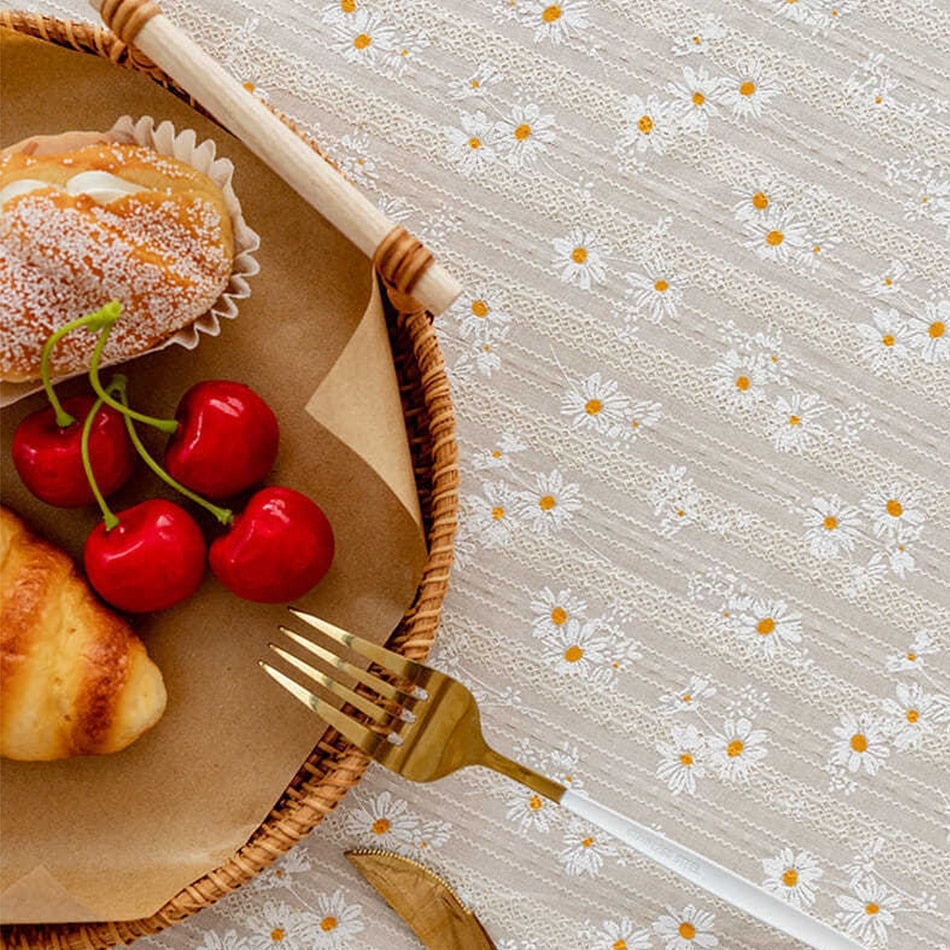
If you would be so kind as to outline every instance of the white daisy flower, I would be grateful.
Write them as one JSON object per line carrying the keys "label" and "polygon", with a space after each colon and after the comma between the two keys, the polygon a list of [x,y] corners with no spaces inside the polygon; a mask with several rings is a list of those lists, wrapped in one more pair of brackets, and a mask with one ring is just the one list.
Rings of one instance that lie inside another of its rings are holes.
{"label": "white daisy flower", "polygon": [[507,338],[509,327],[489,324],[479,336],[471,340],[469,348],[463,352],[452,368],[453,379],[460,384],[471,378],[475,373],[488,378],[501,367],[501,360],[497,347],[497,343],[503,343]]}
{"label": "white daisy flower", "polygon": [[875,536],[905,542],[918,539],[925,521],[925,503],[921,493],[917,490],[898,483],[892,483],[886,488],[875,492],[863,501],[862,506],[871,519]]}
{"label": "white daisy flower", "polygon": [[556,138],[554,126],[555,120],[553,115],[543,113],[537,104],[514,105],[509,116],[495,123],[493,135],[500,156],[506,159],[511,168],[519,169],[531,166]]}
{"label": "white daisy flower", "polygon": [[365,132],[355,131],[345,135],[339,142],[343,152],[335,156],[337,163],[344,175],[363,185],[371,185],[376,178],[375,163],[370,153],[370,142],[369,137]]}
{"label": "white daisy flower", "polygon": [[638,313],[644,313],[652,323],[660,323],[665,316],[675,319],[677,315],[677,306],[682,299],[686,284],[682,277],[674,273],[661,257],[655,256],[644,262],[642,272],[631,272],[626,275],[627,287],[626,296],[631,299]]}
{"label": "white daisy flower", "polygon": [[484,285],[474,287],[471,294],[467,295],[452,309],[458,321],[459,331],[463,338],[482,338],[494,328],[509,324],[512,319],[497,289]]}
{"label": "white daisy flower", "polygon": [[510,470],[511,456],[526,449],[527,445],[516,436],[509,432],[505,432],[494,446],[488,449],[480,449],[473,455],[472,460],[475,469],[499,469]]}
{"label": "white daisy flower", "polygon": [[722,80],[708,75],[703,67],[695,71],[689,67],[684,67],[680,81],[668,84],[667,88],[673,97],[672,113],[683,131],[704,134],[708,131],[710,117],[719,115],[716,103],[722,91]]}
{"label": "white daisy flower", "polygon": [[709,48],[710,42],[721,38],[727,34],[720,17],[714,14],[706,14],[699,20],[694,29],[687,34],[678,38],[675,42],[672,51],[675,56],[684,56],[698,54],[704,54]]}
{"label": "white daisy flower", "polygon": [[936,302],[926,302],[924,316],[911,316],[908,322],[908,343],[927,362],[950,362],[950,300],[943,299]]}
{"label": "white daisy flower", "polygon": [[906,575],[914,570],[916,562],[912,554],[908,549],[905,544],[899,544],[888,550],[887,555],[888,565],[891,572],[901,579],[905,579]]}
{"label": "white daisy flower", "polygon": [[818,20],[823,0],[759,0],[766,4],[782,17],[791,21],[803,24],[814,24]]}
{"label": "white daisy flower", "polygon": [[715,915],[711,912],[701,910],[689,903],[680,912],[669,906],[668,914],[660,917],[652,926],[654,933],[665,941],[663,950],[696,950],[696,948],[709,948],[718,946],[719,941],[712,931],[715,921]]}
{"label": "white daisy flower", "polygon": [[737,720],[728,719],[724,722],[722,734],[714,734],[707,738],[708,760],[710,766],[716,768],[722,780],[733,782],[747,782],[750,773],[769,752],[763,744],[767,737],[767,731],[759,729],[754,729],[751,721],[744,717]]}
{"label": "white daisy flower", "polygon": [[633,150],[636,154],[644,154],[650,151],[663,155],[674,139],[677,125],[675,116],[670,103],[658,99],[654,96],[649,96],[645,99],[637,95],[633,95],[628,98],[624,113],[624,124],[620,131],[615,150],[622,160]]}
{"label": "white daisy flower", "polygon": [[894,294],[901,290],[904,284],[914,279],[915,275],[912,270],[900,261],[896,260],[890,262],[889,266],[881,273],[864,278],[860,281],[861,289],[871,297],[888,296]]}
{"label": "white daisy flower", "polygon": [[806,237],[804,225],[797,221],[793,213],[786,209],[773,209],[766,212],[761,218],[744,222],[744,227],[747,237],[744,245],[754,251],[761,259],[784,263],[788,262],[791,256],[804,246]]}
{"label": "white daisy flower", "polygon": [[788,398],[779,395],[773,408],[770,426],[770,433],[776,452],[795,452],[801,455],[808,446],[823,430],[817,421],[827,408],[817,394],[801,394],[797,393]]}
{"label": "white daisy flower", "polygon": [[626,439],[635,439],[646,428],[650,428],[656,425],[661,417],[661,404],[656,402],[642,401],[637,401],[632,403],[626,414],[621,434]]}
{"label": "white daisy flower", "polygon": [[845,589],[847,596],[851,598],[879,590],[880,586],[888,572],[889,566],[882,552],[878,551],[864,564],[859,563],[851,565],[851,583]]}
{"label": "white daisy flower", "polygon": [[660,520],[660,532],[667,536],[674,534],[681,528],[693,523],[699,515],[700,496],[692,479],[688,478],[684,467],[670,466],[667,472],[662,474],[655,480],[648,493],[648,500],[654,507],[654,513]]}
{"label": "white daisy flower", "polygon": [[559,859],[564,866],[565,873],[569,876],[578,876],[585,874],[595,878],[603,866],[605,857],[611,857],[617,854],[616,846],[610,837],[584,822],[576,819],[572,819],[564,836],[562,850],[559,855]]}
{"label": "white daisy flower", "polygon": [[685,792],[695,795],[697,778],[702,778],[705,774],[705,760],[707,752],[705,739],[691,723],[685,726],[673,725],[670,742],[656,742],[656,749],[661,758],[656,767],[656,776],[666,783],[675,796]]}
{"label": "white daisy flower", "polygon": [[660,698],[661,712],[668,716],[691,712],[698,708],[704,700],[716,694],[716,688],[710,685],[706,678],[694,675],[683,688],[672,692],[662,694]]}
{"label": "white daisy flower", "polygon": [[319,928],[320,918],[310,912],[291,907],[283,902],[267,901],[246,922],[246,926],[253,932],[248,939],[249,950],[270,950],[276,945],[291,950],[301,950],[308,945],[313,935],[314,930]]}
{"label": "white daisy flower", "polygon": [[794,253],[794,261],[812,272],[817,270],[823,258],[827,257],[840,243],[840,238],[823,232],[817,232],[813,229],[806,230],[801,247],[797,248]]}
{"label": "white daisy flower", "polygon": [[520,22],[533,28],[535,43],[547,40],[556,45],[570,38],[588,27],[588,0],[560,0],[556,3],[551,3],[546,0],[523,0],[516,5],[516,15]]}
{"label": "white daisy flower", "polygon": [[595,372],[578,385],[571,385],[561,397],[561,414],[571,417],[571,427],[575,429],[583,429],[603,434],[618,433],[624,426],[629,406],[629,399],[622,393],[618,392],[618,383],[614,380],[602,380],[600,372]]}
{"label": "white daisy flower", "polygon": [[579,485],[565,481],[559,470],[555,469],[546,475],[538,473],[535,477],[535,489],[518,492],[518,513],[534,531],[546,536],[562,528],[564,523],[572,519],[574,514],[582,506],[579,497]]}
{"label": "white daisy flower", "polygon": [[[590,945],[590,950],[648,950],[653,946],[649,930],[645,929],[636,929],[634,924],[629,918],[625,917],[615,921],[611,920],[604,921],[593,936],[593,941]],[[590,930],[592,926],[588,925],[586,929]]]}
{"label": "white daisy flower", "polygon": [[553,263],[559,270],[560,279],[565,283],[574,284],[585,290],[589,290],[594,283],[599,284],[604,282],[607,270],[607,260],[612,251],[612,246],[608,240],[587,229],[576,227],[571,229],[567,237],[557,238],[553,241],[554,252]]}
{"label": "white daisy flower", "polygon": [[354,800],[348,799],[348,807],[344,814],[344,833],[376,848],[405,852],[417,843],[420,822],[417,816],[411,812],[405,800],[394,798],[388,790],[374,796],[361,798],[354,795]]}
{"label": "white daisy flower", "polygon": [[923,656],[938,654],[941,649],[929,629],[921,629],[917,633],[910,647],[905,653],[889,656],[886,665],[887,672],[915,672],[921,669],[924,664]]}
{"label": "white daisy flower", "polygon": [[376,202],[377,207],[388,217],[395,223],[404,223],[409,220],[413,213],[413,209],[408,205],[402,196],[395,196],[381,195]]}
{"label": "white daisy flower", "polygon": [[810,506],[806,509],[804,521],[805,539],[813,556],[826,559],[839,556],[841,552],[850,552],[854,550],[855,542],[859,535],[861,520],[860,509],[846,504],[838,495],[832,495],[827,498],[814,497]]}
{"label": "white daisy flower", "polygon": [[378,14],[359,8],[352,15],[341,18],[332,24],[331,48],[349,62],[360,63],[370,66],[377,65],[382,59],[391,54],[395,46],[395,34],[391,27],[386,24]]}
{"label": "white daisy flower", "polygon": [[473,74],[462,80],[453,83],[450,89],[450,97],[457,100],[484,95],[485,91],[499,82],[505,77],[494,63],[487,62],[479,65]]}
{"label": "white daisy flower", "polygon": [[806,909],[814,904],[816,895],[817,883],[823,876],[823,872],[813,855],[806,851],[794,852],[789,848],[783,848],[776,857],[762,859],[763,869],[766,876],[762,885],[767,891],[780,897],[797,908]]}
{"label": "white daisy flower", "polygon": [[564,746],[566,747],[552,749],[546,757],[544,768],[544,774],[548,775],[565,786],[577,789],[583,787],[583,780],[578,776],[580,755],[577,746]]}
{"label": "white daisy flower", "polygon": [[873,371],[878,372],[885,371],[894,372],[902,360],[910,354],[910,332],[906,321],[894,307],[886,310],[878,309],[874,311],[872,324],[861,323],[857,325],[856,330],[862,341],[859,352],[862,359],[868,363]]}
{"label": "white daisy flower", "polygon": [[612,639],[604,633],[599,619],[581,624],[578,620],[569,620],[564,626],[544,639],[548,648],[543,660],[559,675],[574,675],[585,681],[604,687],[612,685],[618,661],[618,652]]}
{"label": "white daisy flower", "polygon": [[717,396],[728,412],[733,414],[757,404],[764,398],[764,386],[768,382],[769,374],[764,360],[760,355],[747,353],[741,354],[735,350],[729,350],[719,362],[704,372],[712,381]]}
{"label": "white daisy flower", "polygon": [[857,937],[867,947],[887,946],[888,942],[887,927],[894,923],[894,911],[900,908],[901,902],[899,895],[889,890],[886,885],[869,876],[853,885],[854,894],[836,895],[836,902],[841,909],[836,915],[836,922],[843,927],[846,933]]}
{"label": "white daisy flower", "polygon": [[516,825],[517,833],[524,835],[533,830],[545,833],[550,829],[553,818],[553,806],[541,796],[528,790],[524,790],[509,798],[506,808],[506,818]]}
{"label": "white daisy flower", "polygon": [[950,717],[950,698],[941,694],[926,694],[919,684],[898,683],[896,687],[897,700],[887,699],[883,701],[883,708],[886,719],[884,724],[898,750],[918,749],[925,737],[934,733],[936,725],[947,722]]}
{"label": "white daisy flower", "polygon": [[774,213],[775,209],[783,206],[787,199],[787,188],[768,173],[758,172],[754,174],[744,176],[732,190],[739,201],[732,207],[736,220],[741,222],[761,220],[768,213]]}
{"label": "white daisy flower", "polygon": [[870,775],[875,775],[890,753],[884,732],[878,720],[870,714],[864,713],[857,717],[849,712],[843,714],[839,725],[834,727],[833,732],[838,739],[834,744],[831,751],[831,762],[846,767],[849,772],[856,773],[862,770]]}
{"label": "white daisy flower", "polygon": [[448,147],[447,156],[467,178],[480,173],[496,158],[493,138],[494,124],[484,112],[477,110],[474,114],[461,114],[461,127],[447,126],[443,129]]}
{"label": "white daisy flower", "polygon": [[357,4],[356,0],[331,0],[323,7],[322,19],[324,23],[335,24],[344,21],[355,13],[357,8]]}
{"label": "white daisy flower", "polygon": [[738,616],[736,629],[739,636],[747,639],[770,658],[788,648],[788,645],[800,643],[802,638],[802,622],[801,615],[788,609],[784,601],[770,602],[756,598],[746,611]]}
{"label": "white daisy flower", "polygon": [[339,888],[331,894],[319,894],[316,900],[315,915],[319,920],[318,925],[307,934],[306,950],[322,950],[342,950],[353,946],[352,939],[364,930],[361,905],[347,903],[343,888]]}
{"label": "white daisy flower", "polygon": [[758,119],[761,115],[762,107],[781,90],[777,81],[766,73],[761,63],[756,60],[752,60],[739,67],[737,72],[723,80],[720,97],[723,104],[731,107],[736,118],[743,119],[750,117]]}
{"label": "white daisy flower", "polygon": [[536,595],[530,606],[533,616],[532,624],[534,637],[541,637],[555,634],[570,620],[583,620],[587,609],[587,603],[579,597],[575,597],[570,589],[565,589],[555,593],[546,586]]}
{"label": "white daisy flower", "polygon": [[240,935],[234,930],[228,930],[223,933],[209,931],[204,934],[201,943],[195,946],[195,950],[250,950],[249,938]]}
{"label": "white daisy flower", "polygon": [[471,509],[473,526],[478,537],[488,548],[505,545],[519,525],[518,514],[518,497],[515,491],[503,481],[489,481],[482,484],[482,496],[469,496],[467,500]]}

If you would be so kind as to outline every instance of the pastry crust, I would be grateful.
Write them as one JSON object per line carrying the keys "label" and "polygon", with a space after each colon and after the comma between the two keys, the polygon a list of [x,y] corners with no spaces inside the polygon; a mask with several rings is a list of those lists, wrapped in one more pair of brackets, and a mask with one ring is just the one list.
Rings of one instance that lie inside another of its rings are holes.
{"label": "pastry crust", "polygon": [[126,747],[159,720],[165,708],[166,694],[162,676],[139,639],[124,621],[102,605],[77,573],[70,558],[55,546],[32,535],[17,515],[0,506],[0,755],[14,759],[35,761],[114,752]]}
{"label": "pastry crust", "polygon": [[[7,197],[0,209],[0,380],[22,382],[39,378],[41,346],[54,329],[115,299],[123,304],[123,316],[113,331],[104,353],[104,362],[121,361],[152,348],[209,310],[228,284],[233,264],[233,227],[221,190],[206,176],[180,161],[141,146],[103,142],[97,133],[69,133],[62,136],[32,138],[6,150],[0,156],[0,190],[23,178],[35,183],[28,192]],[[54,351],[52,367],[56,376],[85,369],[96,339],[90,334],[78,333],[66,336]],[[106,172],[143,190],[113,197],[66,193],[67,182],[83,172]]]}

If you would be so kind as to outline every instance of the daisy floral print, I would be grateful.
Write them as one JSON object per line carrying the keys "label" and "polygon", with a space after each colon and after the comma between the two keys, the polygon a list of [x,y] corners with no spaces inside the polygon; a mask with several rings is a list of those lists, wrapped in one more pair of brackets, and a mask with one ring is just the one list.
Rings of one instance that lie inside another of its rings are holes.
{"label": "daisy floral print", "polygon": [[[411,598],[348,584],[348,565],[379,562],[378,538],[355,543],[346,530],[388,492],[344,506],[331,490],[324,500],[339,521],[337,573],[327,578],[382,640],[409,610],[413,654],[457,677],[475,697],[487,743],[502,754],[728,867],[772,897],[819,919],[868,950],[950,950],[950,579],[950,93],[945,62],[946,3],[758,0],[721,4],[576,0],[442,0],[436,5],[383,0],[275,0],[254,10],[217,0],[175,0],[167,13],[236,78],[246,94],[289,118],[388,221],[415,236],[462,288],[442,313],[384,314],[396,370],[378,412],[376,388],[356,378],[349,389],[367,468],[420,492],[397,512],[408,529],[431,542],[433,525],[453,529],[451,568],[398,561],[408,590],[420,575],[446,595]],[[416,785],[371,764],[345,796],[298,844],[226,899],[141,942],[144,950],[408,950],[416,944],[345,858],[345,851],[380,849],[415,860],[450,883],[501,950],[780,950],[793,942],[658,866],[530,788],[480,767]],[[320,296],[340,286],[352,304],[334,318],[333,340],[373,329],[371,247],[325,246],[337,224],[302,230],[284,261],[271,254],[280,208],[255,208],[254,179],[232,147],[236,193],[262,230],[261,265],[274,286],[307,272],[304,307],[256,290],[235,332],[265,310],[303,405],[322,379],[301,377],[291,358],[297,334],[320,331]],[[333,460],[287,442],[278,461],[334,482]],[[80,0],[36,0],[38,14],[86,19]],[[230,354],[229,329],[213,345]]]}

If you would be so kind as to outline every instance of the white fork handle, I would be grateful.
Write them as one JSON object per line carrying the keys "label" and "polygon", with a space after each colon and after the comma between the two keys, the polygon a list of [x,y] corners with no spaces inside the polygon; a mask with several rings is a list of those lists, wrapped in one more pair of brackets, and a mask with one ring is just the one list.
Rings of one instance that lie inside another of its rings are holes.
{"label": "white fork handle", "polygon": [[560,799],[561,806],[604,830],[638,852],[754,917],[818,950],[860,950],[860,945],[829,926],[716,863],[615,811],[569,789]]}

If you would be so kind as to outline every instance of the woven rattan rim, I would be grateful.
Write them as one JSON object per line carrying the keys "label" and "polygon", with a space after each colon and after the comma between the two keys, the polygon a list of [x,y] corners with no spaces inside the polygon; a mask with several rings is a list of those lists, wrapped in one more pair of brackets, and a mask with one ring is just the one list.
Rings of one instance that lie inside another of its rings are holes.
{"label": "woven rattan rim", "polygon": [[[389,288],[387,317],[421,505],[429,553],[416,598],[388,644],[414,659],[424,659],[434,639],[448,585],[458,508],[458,461],[454,414],[444,362],[429,315],[393,288]],[[360,780],[369,760],[333,730],[327,731],[272,811],[248,842],[229,860],[174,896],[153,916],[133,921],[35,926],[17,925],[0,928],[1,946],[15,950],[100,950],[160,931],[210,905],[253,878],[303,838],[342,800],[346,792]],[[23,12],[2,10],[0,26],[65,47],[104,57],[118,66],[144,72],[199,111],[205,112],[157,66],[102,27]],[[292,129],[294,123],[280,116]]]}

